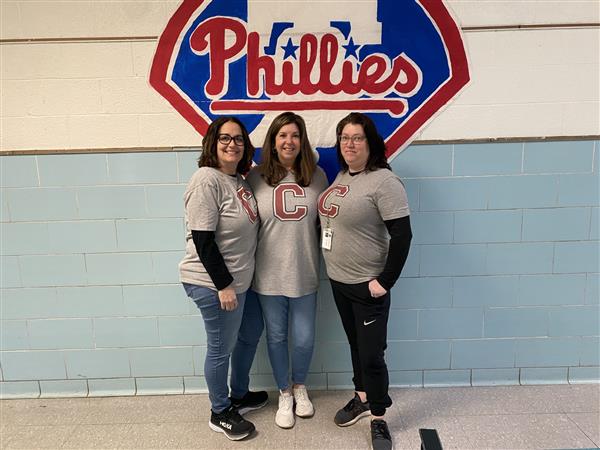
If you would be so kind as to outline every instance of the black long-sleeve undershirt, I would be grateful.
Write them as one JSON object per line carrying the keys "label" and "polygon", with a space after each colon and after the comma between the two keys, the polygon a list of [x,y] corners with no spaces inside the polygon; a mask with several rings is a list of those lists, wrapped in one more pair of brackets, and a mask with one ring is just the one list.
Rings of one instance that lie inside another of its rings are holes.
{"label": "black long-sleeve undershirt", "polygon": [[406,216],[401,218],[384,221],[390,237],[388,252],[386,262],[383,270],[377,278],[382,287],[389,291],[393,286],[397,280],[404,266],[408,256],[412,234],[410,223],[410,216]]}
{"label": "black long-sleeve undershirt", "polygon": [[192,230],[191,232],[198,256],[215,286],[217,290],[221,290],[227,287],[233,282],[233,278],[230,273],[219,250],[218,246],[215,240],[215,235],[214,231],[204,231]]}
{"label": "black long-sleeve undershirt", "polygon": [[[401,218],[384,221],[390,237],[388,253],[383,271],[377,278],[378,282],[387,290],[391,289],[399,277],[408,256],[412,235],[409,216]],[[214,231],[204,231],[192,230],[192,236],[198,255],[208,274],[218,290],[224,289],[233,282],[233,278],[226,266],[215,240]]]}

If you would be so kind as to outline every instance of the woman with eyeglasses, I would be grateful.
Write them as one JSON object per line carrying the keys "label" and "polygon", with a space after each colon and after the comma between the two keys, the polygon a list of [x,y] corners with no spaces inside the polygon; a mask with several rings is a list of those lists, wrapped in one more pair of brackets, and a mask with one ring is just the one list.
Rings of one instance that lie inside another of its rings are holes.
{"label": "woman with eyeglasses", "polygon": [[355,395],[335,416],[334,421],[340,427],[351,426],[363,417],[371,416],[371,436],[374,450],[392,449],[392,439],[383,415],[393,402],[388,394],[389,379],[384,355],[387,345],[387,325],[390,307],[390,290],[398,278],[407,258],[412,237],[406,192],[401,181],[391,170],[387,162],[385,144],[371,119],[363,113],[351,113],[339,122],[336,129],[337,138],[336,149],[341,169],[333,183],[319,198],[319,213],[322,231],[322,250],[336,305],[350,345]]}
{"label": "woman with eyeglasses", "polygon": [[[327,186],[326,174],[318,167],[307,136],[305,122],[298,114],[286,112],[277,116],[270,125],[263,144],[261,163],[250,171],[247,179],[255,195],[261,219],[256,256],[256,266],[253,289],[258,295],[265,320],[268,352],[275,380],[280,391],[278,407],[275,418],[276,424],[282,428],[292,428],[295,423],[295,416],[306,418],[314,415],[314,408],[308,395],[305,383],[314,348],[316,297],[319,281],[319,243],[317,201],[318,196]],[[288,347],[288,327],[290,332],[292,344]],[[291,353],[291,380],[288,368]]]}
{"label": "woman with eyeglasses", "polygon": [[[254,150],[247,132],[242,123],[234,117],[222,117],[211,123],[202,142],[202,152],[198,162],[199,169],[192,175],[184,195],[186,235],[186,253],[179,266],[181,280],[188,296],[195,302],[203,317],[207,343],[204,373],[211,404],[210,428],[233,440],[243,439],[254,431],[254,425],[241,416],[240,412],[265,406],[267,400],[267,392],[248,392],[248,375],[262,328],[262,321],[244,325],[245,333],[253,336],[253,348],[245,348],[240,327],[245,307],[246,294],[253,277],[259,219],[257,206],[250,187],[241,175],[250,167]],[[231,397],[229,397],[228,376],[229,364],[232,351]],[[249,330],[247,326],[254,326],[257,330]]]}

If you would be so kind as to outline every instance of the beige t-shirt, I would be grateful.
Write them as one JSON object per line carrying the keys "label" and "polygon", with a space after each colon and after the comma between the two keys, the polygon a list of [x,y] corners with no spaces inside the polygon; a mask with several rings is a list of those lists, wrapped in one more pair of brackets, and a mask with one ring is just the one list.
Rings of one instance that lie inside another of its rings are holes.
{"label": "beige t-shirt", "polygon": [[204,231],[214,231],[216,243],[227,267],[234,280],[232,286],[237,294],[246,291],[250,286],[254,270],[257,235],[259,224],[258,209],[250,187],[240,175],[230,176],[214,168],[202,167],[193,174],[184,194],[186,236],[186,254],[179,265],[181,281],[214,289],[214,284],[200,260],[193,241],[191,230]]}
{"label": "beige t-shirt", "polygon": [[319,215],[322,229],[329,228],[333,231],[331,250],[322,249],[329,277],[336,281],[349,284],[357,284],[374,279],[382,272],[387,258],[389,243],[389,236],[384,221],[405,217],[410,215],[406,192],[400,179],[388,169],[380,169],[373,171],[365,171],[353,176],[346,172],[340,172],[332,184],[319,198]]}

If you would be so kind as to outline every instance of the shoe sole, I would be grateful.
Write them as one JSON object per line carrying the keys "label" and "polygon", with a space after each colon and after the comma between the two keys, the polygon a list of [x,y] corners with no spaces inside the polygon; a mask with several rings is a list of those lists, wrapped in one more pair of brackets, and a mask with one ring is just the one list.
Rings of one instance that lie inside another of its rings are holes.
{"label": "shoe sole", "polygon": [[[374,450],[374,448],[372,444],[372,442],[370,448],[372,450]],[[392,448],[391,446],[390,450],[394,450],[394,447],[392,442]]]}
{"label": "shoe sole", "polygon": [[209,420],[209,426],[212,430],[216,432],[223,433],[229,440],[236,441],[241,440],[252,434],[252,431],[242,435],[233,435],[228,433],[223,429],[215,425],[211,422]]}
{"label": "shoe sole", "polygon": [[298,414],[296,410],[295,413],[295,414],[297,417],[304,418],[310,418],[314,416],[315,412],[314,410],[309,414]]}
{"label": "shoe sole", "polygon": [[352,420],[345,423],[341,424],[336,423],[337,426],[341,427],[345,427],[350,426],[354,424],[364,417],[372,416],[370,411],[366,411],[353,418]]}
{"label": "shoe sole", "polygon": [[283,426],[279,424],[276,423],[276,424],[279,428],[286,429],[290,429],[294,427],[295,423],[295,422],[290,425],[288,426]]}
{"label": "shoe sole", "polygon": [[239,414],[243,415],[244,414],[251,411],[259,409],[267,405],[268,404],[268,400],[266,400],[266,401],[260,404],[252,406],[247,406],[240,408],[236,408]]}
{"label": "shoe sole", "polygon": [[294,419],[291,424],[287,426],[283,426],[277,423],[276,419],[275,421],[275,424],[279,427],[283,429],[290,429],[294,427],[295,423],[295,421],[294,416],[291,417]]}

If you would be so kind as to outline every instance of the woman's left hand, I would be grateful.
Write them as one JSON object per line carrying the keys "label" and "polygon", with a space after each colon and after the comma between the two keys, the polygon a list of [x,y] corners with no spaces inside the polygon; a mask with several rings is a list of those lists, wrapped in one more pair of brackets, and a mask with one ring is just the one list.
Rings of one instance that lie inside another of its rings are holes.
{"label": "woman's left hand", "polygon": [[381,286],[379,282],[375,279],[374,279],[369,282],[368,286],[372,297],[376,298],[384,296],[387,292],[387,290]]}
{"label": "woman's left hand", "polygon": [[235,310],[238,306],[237,297],[234,289],[230,286],[218,291],[218,297],[221,304],[221,309],[227,311],[231,311]]}

